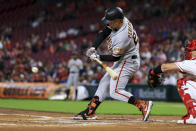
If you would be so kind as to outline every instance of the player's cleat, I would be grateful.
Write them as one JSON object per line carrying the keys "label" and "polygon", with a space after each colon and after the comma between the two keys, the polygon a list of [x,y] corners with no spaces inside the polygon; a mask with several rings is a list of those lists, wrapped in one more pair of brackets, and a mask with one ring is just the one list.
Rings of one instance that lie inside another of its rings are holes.
{"label": "player's cleat", "polygon": [[98,96],[94,96],[91,101],[88,105],[88,107],[83,111],[74,116],[73,119],[78,120],[95,120],[98,118],[95,116],[95,112],[97,108],[100,104],[102,102],[99,102],[99,97]]}
{"label": "player's cleat", "polygon": [[84,116],[79,114],[77,115],[76,115],[73,117],[71,117],[75,120],[97,120],[97,116],[93,115],[89,116],[84,115]]}
{"label": "player's cleat", "polygon": [[189,116],[188,116],[182,120],[178,120],[177,123],[178,124],[196,124],[196,118],[192,118],[194,117],[191,115]]}
{"label": "player's cleat", "polygon": [[152,103],[154,102],[150,101],[140,101],[138,108],[139,108],[142,113],[143,117],[143,121],[147,121],[149,117],[151,109],[153,104]]}

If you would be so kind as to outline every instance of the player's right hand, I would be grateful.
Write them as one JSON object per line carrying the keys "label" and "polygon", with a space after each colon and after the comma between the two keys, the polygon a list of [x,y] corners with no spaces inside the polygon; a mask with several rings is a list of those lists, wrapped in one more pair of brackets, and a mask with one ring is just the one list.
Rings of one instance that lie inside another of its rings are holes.
{"label": "player's right hand", "polygon": [[88,49],[86,53],[86,56],[90,57],[90,56],[94,51],[95,53],[95,49],[96,48],[92,47]]}
{"label": "player's right hand", "polygon": [[98,54],[95,52],[96,53],[92,53],[90,56],[91,61],[94,61],[96,59],[94,58],[100,59]]}

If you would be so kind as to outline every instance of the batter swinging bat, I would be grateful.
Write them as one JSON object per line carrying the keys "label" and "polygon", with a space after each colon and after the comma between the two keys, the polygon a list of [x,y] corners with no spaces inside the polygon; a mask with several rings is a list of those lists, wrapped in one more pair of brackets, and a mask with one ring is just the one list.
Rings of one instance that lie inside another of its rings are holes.
{"label": "batter swinging bat", "polygon": [[109,74],[112,78],[114,80],[116,80],[118,77],[119,76],[115,73],[117,72],[115,72],[109,67],[97,58],[94,58],[95,61],[99,63],[99,64],[103,66],[103,67]]}

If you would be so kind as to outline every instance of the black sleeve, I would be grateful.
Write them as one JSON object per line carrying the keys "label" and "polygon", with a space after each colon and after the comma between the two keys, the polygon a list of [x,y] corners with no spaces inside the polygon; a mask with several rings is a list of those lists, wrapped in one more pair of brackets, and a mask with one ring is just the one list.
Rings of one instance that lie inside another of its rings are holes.
{"label": "black sleeve", "polygon": [[94,42],[93,41],[93,46],[91,47],[95,47],[96,50],[99,46],[104,40],[107,36],[109,36],[112,30],[108,27],[105,27],[102,32],[99,33],[96,38]]}
{"label": "black sleeve", "polygon": [[106,61],[111,62],[114,61],[112,62],[120,60],[120,57],[116,57],[112,55],[100,55],[100,60],[102,61]]}
{"label": "black sleeve", "polygon": [[155,74],[158,74],[163,73],[161,67],[161,65],[157,66],[157,67],[153,69]]}

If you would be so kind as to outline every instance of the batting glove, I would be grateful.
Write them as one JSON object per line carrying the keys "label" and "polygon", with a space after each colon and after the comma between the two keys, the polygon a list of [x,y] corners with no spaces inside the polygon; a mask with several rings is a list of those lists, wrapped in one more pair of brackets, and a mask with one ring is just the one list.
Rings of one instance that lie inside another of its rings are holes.
{"label": "batting glove", "polygon": [[91,48],[87,50],[86,56],[89,56],[87,57],[91,56],[92,53],[95,52],[95,48],[93,47],[91,47]]}
{"label": "batting glove", "polygon": [[96,59],[94,58],[100,59],[100,56],[96,53],[94,53],[90,55],[90,59],[93,61]]}

